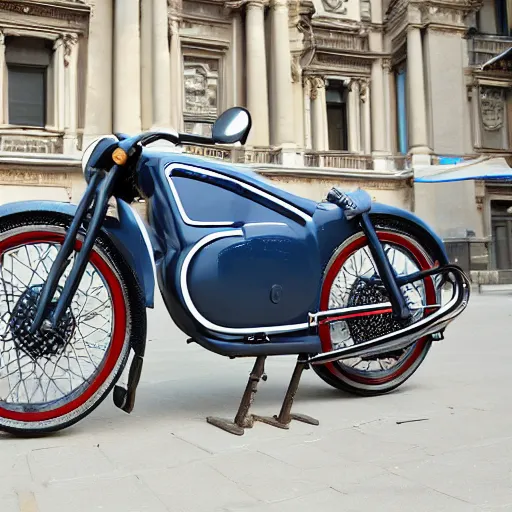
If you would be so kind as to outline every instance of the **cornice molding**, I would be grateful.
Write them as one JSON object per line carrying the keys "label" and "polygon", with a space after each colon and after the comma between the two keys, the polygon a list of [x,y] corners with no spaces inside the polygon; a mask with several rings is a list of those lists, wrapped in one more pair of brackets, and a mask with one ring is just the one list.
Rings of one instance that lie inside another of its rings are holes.
{"label": "cornice molding", "polygon": [[2,0],[0,3],[0,11],[10,12],[26,16],[34,16],[70,21],[76,23],[82,23],[89,17],[91,10],[83,1],[76,0],[60,1],[54,1],[18,0]]}

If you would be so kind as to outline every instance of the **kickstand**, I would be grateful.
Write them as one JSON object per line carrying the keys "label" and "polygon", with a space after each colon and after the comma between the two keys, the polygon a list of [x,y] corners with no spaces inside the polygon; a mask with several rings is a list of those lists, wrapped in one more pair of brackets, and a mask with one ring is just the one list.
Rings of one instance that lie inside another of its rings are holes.
{"label": "kickstand", "polygon": [[301,414],[295,414],[291,413],[294,398],[297,391],[302,374],[303,371],[308,368],[308,364],[301,361],[301,357],[299,356],[280,411],[279,416],[267,417],[254,416],[254,420],[256,420],[283,429],[288,429],[291,421],[294,420],[317,426],[320,422],[318,420],[309,416]]}
{"label": "kickstand", "polygon": [[250,407],[254,399],[254,396],[257,391],[257,387],[260,380],[266,381],[266,376],[264,373],[264,367],[266,356],[258,356],[251,373],[237,413],[233,421],[217,417],[207,417],[206,422],[235,435],[243,436],[245,428],[252,428],[255,418],[252,414],[249,414]]}

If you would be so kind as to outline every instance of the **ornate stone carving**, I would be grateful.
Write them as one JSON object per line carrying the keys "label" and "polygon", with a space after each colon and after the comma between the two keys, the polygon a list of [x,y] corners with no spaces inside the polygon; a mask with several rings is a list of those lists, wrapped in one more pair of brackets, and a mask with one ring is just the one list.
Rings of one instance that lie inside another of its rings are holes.
{"label": "ornate stone carving", "polygon": [[322,0],[322,3],[326,11],[332,12],[343,15],[347,14],[347,9],[345,5],[346,4],[348,0]]}
{"label": "ornate stone carving", "polygon": [[217,116],[218,73],[218,61],[213,59],[201,61],[194,59],[189,59],[185,58],[184,68],[185,96],[185,114],[192,114],[196,117],[202,119]]}
{"label": "ornate stone carving", "polygon": [[291,61],[291,73],[292,81],[295,83],[299,82],[301,77],[302,71],[300,64],[300,55],[293,55]]}
{"label": "ornate stone carving", "polygon": [[90,9],[82,0],[67,0],[80,5],[71,9],[64,5],[53,5],[32,0],[28,1],[16,0],[0,1],[0,11],[6,11],[24,15],[30,15],[68,21],[74,23],[80,23],[85,21],[89,15]]}
{"label": "ornate stone carving", "polygon": [[309,86],[309,95],[312,100],[316,100],[318,96],[318,89],[325,87],[325,82],[323,77],[318,77],[310,76],[309,78],[308,76]]}
{"label": "ornate stone carving", "polygon": [[61,137],[41,137],[22,135],[14,135],[2,134],[0,137],[0,151],[10,152],[48,154],[63,154],[63,142]]}
{"label": "ornate stone carving", "polygon": [[338,50],[364,51],[368,51],[368,38],[366,34],[354,33],[340,33],[339,31],[329,30],[318,30],[315,36],[315,40],[317,48],[326,48]]}
{"label": "ornate stone carving", "polygon": [[391,71],[392,67],[392,65],[391,58],[383,58],[382,61],[382,67],[385,71],[389,73]]}
{"label": "ornate stone carving", "polygon": [[351,57],[340,55],[317,53],[314,62],[317,65],[325,65],[331,68],[335,68],[338,70],[342,70],[349,73],[353,72],[358,73],[370,74],[371,70],[371,61],[364,59],[360,59],[356,57]]}
{"label": "ornate stone carving", "polygon": [[496,131],[502,128],[504,120],[504,91],[502,87],[480,87],[480,107],[482,123],[485,130],[490,131]]}
{"label": "ornate stone carving", "polygon": [[70,57],[73,50],[73,46],[78,43],[78,36],[75,34],[65,34],[59,39],[63,45],[64,49],[64,66],[68,68],[70,61]]}
{"label": "ornate stone carving", "polygon": [[358,80],[360,89],[359,93],[361,102],[365,103],[368,98],[369,90],[369,79],[363,78],[362,78]]}
{"label": "ornate stone carving", "polygon": [[360,0],[360,11],[361,21],[364,21],[371,22],[371,0]]}

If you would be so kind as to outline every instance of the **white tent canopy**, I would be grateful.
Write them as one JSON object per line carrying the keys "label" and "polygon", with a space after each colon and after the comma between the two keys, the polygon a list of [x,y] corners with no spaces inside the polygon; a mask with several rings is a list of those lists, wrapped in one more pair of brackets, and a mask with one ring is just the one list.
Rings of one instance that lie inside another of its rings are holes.
{"label": "white tent canopy", "polygon": [[450,165],[424,166],[415,167],[415,181],[421,183],[430,183],[451,182],[469,180],[500,179],[512,181],[512,169],[503,157],[482,157],[480,158]]}

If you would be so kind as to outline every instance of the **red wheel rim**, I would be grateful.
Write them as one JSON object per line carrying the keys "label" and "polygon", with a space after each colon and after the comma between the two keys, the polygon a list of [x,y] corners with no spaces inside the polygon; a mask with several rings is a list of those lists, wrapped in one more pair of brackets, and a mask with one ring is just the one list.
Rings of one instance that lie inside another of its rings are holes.
{"label": "red wheel rim", "polygon": [[[113,315],[113,330],[110,343],[105,353],[105,357],[101,364],[101,369],[97,372],[96,376],[82,394],[66,404],[51,410],[40,412],[22,412],[14,411],[0,407],[0,418],[23,422],[38,422],[51,420],[68,414],[84,405],[102,386],[114,369],[122,351],[124,343],[126,330],[126,308],[122,286],[107,262],[98,252],[92,251],[89,261],[101,275],[108,287],[112,301]],[[62,244],[65,235],[43,231],[31,231],[12,236],[0,242],[0,259],[7,250],[24,245],[42,243],[53,243]],[[83,242],[76,240],[75,250],[79,250]]]}
{"label": "red wheel rim", "polygon": [[[326,363],[324,367],[337,378],[348,379],[362,384],[373,385],[381,385],[394,380],[404,374],[414,363],[425,348],[428,338],[421,338],[415,344],[413,349],[404,361],[398,365],[396,371],[381,377],[375,378],[367,377],[355,372],[343,371],[343,365],[338,365],[334,362]],[[366,245],[366,237],[363,235],[349,244],[337,257],[329,269],[324,279],[320,300],[320,310],[324,311],[328,309],[329,298],[332,285],[342,266],[353,253]],[[413,256],[420,270],[426,270],[431,268],[431,264],[421,250],[407,238],[397,233],[385,232],[377,232],[378,236],[381,242],[394,244],[404,249]],[[319,334],[323,352],[332,350],[331,332],[328,324],[319,325]],[[424,279],[426,300],[427,304],[434,304],[436,300],[436,293],[434,284],[431,278]],[[431,313],[426,309],[425,314]]]}

